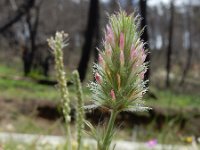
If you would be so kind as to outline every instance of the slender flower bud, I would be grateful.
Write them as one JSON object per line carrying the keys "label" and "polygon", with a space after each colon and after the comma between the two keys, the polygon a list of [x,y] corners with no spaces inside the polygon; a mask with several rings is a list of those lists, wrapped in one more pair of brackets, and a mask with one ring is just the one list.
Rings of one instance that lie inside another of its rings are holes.
{"label": "slender flower bud", "polygon": [[111,98],[114,100],[116,99],[115,93],[113,89],[110,91]]}
{"label": "slender flower bud", "polygon": [[142,62],[144,62],[146,58],[146,54],[143,54],[142,57]]}
{"label": "slender flower bud", "polygon": [[142,62],[144,62],[146,58],[146,55],[143,48],[142,51]]}
{"label": "slender flower bud", "polygon": [[111,43],[112,46],[114,46],[114,34],[110,26],[108,24],[106,27],[107,31],[105,37],[106,42]]}
{"label": "slender flower bud", "polygon": [[105,67],[105,71],[109,78],[111,78],[111,74],[110,71],[106,65]]}
{"label": "slender flower bud", "polygon": [[145,72],[142,72],[140,73],[140,77],[143,81],[144,77]]}
{"label": "slender flower bud", "polygon": [[97,73],[95,73],[95,78],[97,82],[97,83],[101,84],[102,80],[101,82],[101,76]]}
{"label": "slender flower bud", "polygon": [[125,40],[124,37],[124,33],[120,33],[120,50],[123,51],[124,49],[124,44]]}
{"label": "slender flower bud", "polygon": [[110,57],[111,57],[112,53],[112,50],[110,44],[108,47],[107,45],[105,51],[107,56]]}
{"label": "slender flower bud", "polygon": [[144,77],[144,76],[147,70],[146,69],[140,73],[140,77],[143,81]]}
{"label": "slender flower bud", "polygon": [[112,36],[113,32],[110,26],[108,25],[106,25],[107,33],[107,34],[111,34]]}
{"label": "slender flower bud", "polygon": [[131,60],[133,60],[136,56],[137,58],[137,52],[133,44],[131,47]]}
{"label": "slender flower bud", "polygon": [[121,78],[119,74],[117,74],[117,77],[118,89],[120,89],[121,83]]}
{"label": "slender flower bud", "polygon": [[98,62],[100,66],[104,67],[104,61],[102,56],[101,55],[100,53],[98,57]]}
{"label": "slender flower bud", "polygon": [[120,63],[122,67],[124,64],[124,51],[120,51]]}

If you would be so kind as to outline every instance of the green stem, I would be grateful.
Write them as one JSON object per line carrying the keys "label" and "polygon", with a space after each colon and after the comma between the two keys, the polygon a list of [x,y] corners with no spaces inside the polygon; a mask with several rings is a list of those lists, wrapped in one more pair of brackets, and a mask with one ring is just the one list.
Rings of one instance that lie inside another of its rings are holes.
{"label": "green stem", "polygon": [[74,81],[76,89],[77,98],[78,102],[77,100],[76,112],[76,116],[77,132],[77,144],[78,142],[77,150],[81,150],[82,148],[82,139],[84,124],[84,110],[83,105],[84,107],[83,100],[83,93],[81,84],[79,74],[77,70],[76,69],[73,73]]}
{"label": "green stem", "polygon": [[112,139],[111,140],[112,136],[114,127],[114,125],[118,112],[114,110],[112,110],[111,113],[110,120],[109,118],[108,126],[106,132],[106,134],[103,140],[102,150],[108,150],[110,146]]}
{"label": "green stem", "polygon": [[[71,134],[69,125],[66,125],[66,139],[65,146],[65,150],[72,150],[71,139]],[[66,122],[66,124],[67,124],[67,123]]]}

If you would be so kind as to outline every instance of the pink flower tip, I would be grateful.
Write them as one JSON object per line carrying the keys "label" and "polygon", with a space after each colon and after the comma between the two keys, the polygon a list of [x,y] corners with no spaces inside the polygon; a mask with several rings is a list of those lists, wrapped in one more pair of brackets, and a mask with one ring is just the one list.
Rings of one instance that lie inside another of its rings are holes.
{"label": "pink flower tip", "polygon": [[105,46],[105,50],[106,56],[111,57],[112,53],[112,49],[111,46],[106,44]]}
{"label": "pink flower tip", "polygon": [[124,46],[125,42],[124,35],[123,33],[120,33],[120,50],[124,51],[122,50],[124,50]]}
{"label": "pink flower tip", "polygon": [[114,34],[111,27],[108,25],[106,27],[106,33],[105,37],[106,43],[110,43],[113,47],[114,45]]}
{"label": "pink flower tip", "polygon": [[137,56],[137,52],[133,44],[131,47],[131,59],[133,59]]}
{"label": "pink flower tip", "polygon": [[153,139],[149,141],[148,140],[147,144],[149,148],[153,148],[157,143],[157,140],[155,139]]}
{"label": "pink flower tip", "polygon": [[101,76],[97,73],[95,73],[95,78],[97,82],[97,83],[101,84]]}
{"label": "pink flower tip", "polygon": [[103,65],[103,61],[104,61],[102,56],[100,55],[102,54],[99,54],[98,59],[98,63],[101,65]]}
{"label": "pink flower tip", "polygon": [[146,70],[144,70],[144,71],[140,73],[140,77],[143,81],[144,77],[144,76],[146,72]]}
{"label": "pink flower tip", "polygon": [[140,77],[143,81],[144,77],[144,73],[143,71],[140,75]]}
{"label": "pink flower tip", "polygon": [[145,53],[143,48],[142,51],[142,61],[144,62],[146,58],[147,55]]}
{"label": "pink flower tip", "polygon": [[110,26],[108,25],[106,26],[107,32],[108,34],[112,34],[112,30]]}
{"label": "pink flower tip", "polygon": [[112,89],[110,93],[112,99],[115,100],[116,98],[114,90]]}

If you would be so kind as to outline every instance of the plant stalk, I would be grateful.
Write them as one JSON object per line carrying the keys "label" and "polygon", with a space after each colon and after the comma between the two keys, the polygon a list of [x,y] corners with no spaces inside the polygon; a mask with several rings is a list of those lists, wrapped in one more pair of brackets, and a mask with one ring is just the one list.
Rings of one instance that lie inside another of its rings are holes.
{"label": "plant stalk", "polygon": [[109,150],[112,139],[113,129],[114,129],[114,125],[118,112],[119,111],[113,110],[112,109],[111,114],[108,124],[106,132],[106,136],[105,134],[103,141],[101,148],[101,149],[98,150]]}
{"label": "plant stalk", "polygon": [[77,98],[76,115],[76,120],[77,136],[77,141],[78,147],[77,145],[77,150],[81,150],[82,148],[82,139],[84,124],[84,110],[83,106],[84,108],[83,97],[83,93],[81,84],[78,71],[76,69],[73,73],[74,81],[76,89]]}
{"label": "plant stalk", "polygon": [[[70,126],[69,125],[65,125],[66,131],[66,137],[65,148],[63,149],[68,150],[72,150],[72,147],[71,140],[72,142],[71,137],[71,133]],[[67,121],[65,124],[69,124]]]}

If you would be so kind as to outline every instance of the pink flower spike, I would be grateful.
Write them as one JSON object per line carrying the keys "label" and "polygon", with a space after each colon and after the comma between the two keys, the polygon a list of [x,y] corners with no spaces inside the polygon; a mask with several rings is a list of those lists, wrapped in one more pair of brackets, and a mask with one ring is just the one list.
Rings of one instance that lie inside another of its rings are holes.
{"label": "pink flower spike", "polygon": [[101,76],[97,73],[95,73],[95,78],[97,82],[97,83],[101,84]]}
{"label": "pink flower spike", "polygon": [[106,55],[109,57],[111,57],[112,53],[112,50],[110,46],[108,46],[106,50],[104,51],[106,51]]}
{"label": "pink flower spike", "polygon": [[102,67],[104,63],[103,56],[102,58],[101,54],[99,54],[98,61],[98,62]]}
{"label": "pink flower spike", "polygon": [[112,44],[110,45],[114,46],[114,34],[111,27],[108,25],[106,27],[107,32],[106,30],[106,33],[105,38],[106,42]]}
{"label": "pink flower spike", "polygon": [[110,93],[112,99],[115,100],[116,99],[114,90],[112,89]]}
{"label": "pink flower spike", "polygon": [[144,70],[144,71],[140,73],[140,77],[143,81],[144,77],[144,76],[146,72],[146,70]]}
{"label": "pink flower spike", "polygon": [[141,74],[140,72],[140,77],[143,81],[144,77],[144,74],[146,73],[143,72]]}
{"label": "pink flower spike", "polygon": [[142,55],[142,62],[144,62],[146,58],[146,54],[144,52]]}
{"label": "pink flower spike", "polygon": [[137,56],[137,52],[134,46],[132,44],[131,51],[131,59],[133,59]]}
{"label": "pink flower spike", "polygon": [[109,34],[113,34],[111,27],[108,25],[106,27],[108,35]]}
{"label": "pink flower spike", "polygon": [[122,50],[124,50],[124,41],[125,43],[124,34],[122,33],[120,33],[120,50],[124,51]]}
{"label": "pink flower spike", "polygon": [[109,43],[110,41],[110,37],[108,33],[106,34],[105,35],[105,43]]}
{"label": "pink flower spike", "polygon": [[142,50],[141,50],[144,55],[145,53],[145,51],[143,46],[142,45]]}
{"label": "pink flower spike", "polygon": [[120,61],[121,65],[124,65],[124,52],[122,51],[120,51]]}

